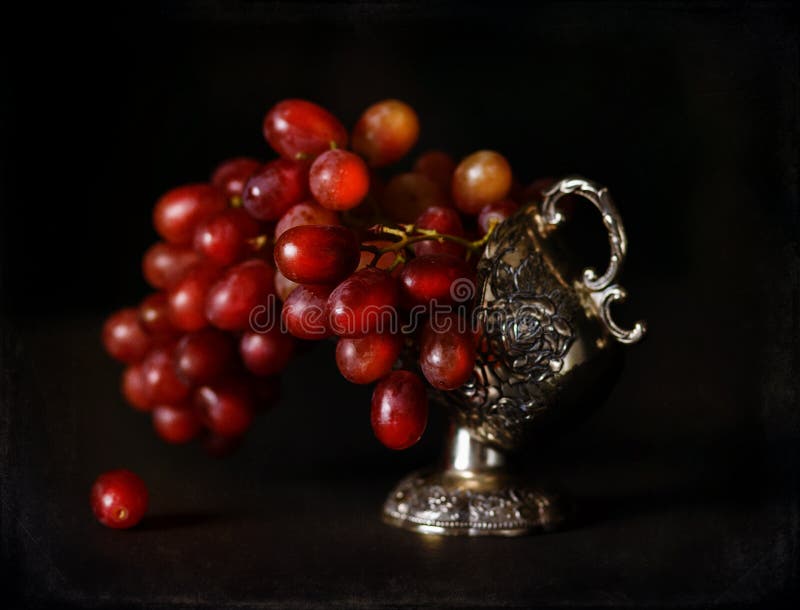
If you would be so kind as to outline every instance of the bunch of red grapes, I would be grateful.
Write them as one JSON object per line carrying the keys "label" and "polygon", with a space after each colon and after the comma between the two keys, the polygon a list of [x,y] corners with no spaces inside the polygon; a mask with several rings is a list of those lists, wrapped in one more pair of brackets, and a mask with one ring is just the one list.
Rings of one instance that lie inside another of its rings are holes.
{"label": "bunch of red grapes", "polygon": [[415,160],[413,170],[389,177],[383,169],[404,157],[418,140],[419,124],[415,110],[399,100],[385,100],[366,109],[350,134],[333,114],[310,102],[291,98],[272,106],[263,122],[264,137],[279,157],[266,163],[252,158],[232,158],[215,169],[209,183],[185,185],[165,193],[154,206],[153,222],[160,239],[143,256],[143,275],[155,291],[136,306],[116,312],[104,323],[103,342],[110,355],[127,365],[122,376],[122,393],[132,407],[150,413],[156,433],[169,443],[184,443],[200,437],[211,454],[225,454],[246,433],[257,413],[277,400],[278,378],[302,342],[336,338],[336,364],[345,378],[356,384],[377,383],[372,397],[371,420],[377,439],[392,449],[405,449],[420,440],[428,417],[428,385],[439,390],[455,389],[467,381],[472,373],[478,337],[469,319],[469,287],[482,248],[495,225],[515,212],[527,194],[515,184],[507,159],[494,151],[479,151],[456,163],[446,152],[428,151]]}

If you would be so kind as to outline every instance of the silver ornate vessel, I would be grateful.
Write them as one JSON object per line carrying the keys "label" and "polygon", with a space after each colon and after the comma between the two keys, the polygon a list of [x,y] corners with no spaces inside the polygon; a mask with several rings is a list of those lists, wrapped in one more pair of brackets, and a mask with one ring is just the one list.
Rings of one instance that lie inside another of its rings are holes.
{"label": "silver ornate vessel", "polygon": [[[627,297],[624,289],[615,283],[626,254],[627,243],[622,223],[606,188],[584,179],[572,177],[559,181],[546,191],[541,202],[531,204],[496,228],[478,265],[476,308],[482,338],[472,379],[461,388],[434,396],[452,412],[452,422],[442,462],[431,470],[411,474],[394,487],[383,507],[385,522],[422,533],[462,535],[519,535],[559,526],[566,514],[558,495],[530,485],[509,467],[509,454],[522,447],[533,431],[564,414],[574,411],[590,390],[608,384],[618,362],[617,344],[637,343],[645,333],[645,324],[638,321],[631,330],[622,329],[611,318],[610,305]],[[565,195],[575,195],[590,201],[600,212],[609,236],[611,254],[609,266],[601,276],[591,267],[577,274],[568,254],[559,248],[554,229],[565,219],[556,206]]]}

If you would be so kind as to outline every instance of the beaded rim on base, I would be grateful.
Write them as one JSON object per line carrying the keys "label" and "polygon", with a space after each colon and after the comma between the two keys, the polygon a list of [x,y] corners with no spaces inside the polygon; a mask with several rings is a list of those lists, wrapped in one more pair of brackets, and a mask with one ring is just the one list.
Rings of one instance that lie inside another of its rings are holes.
{"label": "beaded rim on base", "polygon": [[389,524],[421,533],[443,535],[467,535],[514,536],[555,529],[565,520],[559,497],[537,488],[513,485],[479,490],[449,486],[442,483],[442,472],[429,474],[414,473],[402,480],[389,495],[383,507],[383,520]]}

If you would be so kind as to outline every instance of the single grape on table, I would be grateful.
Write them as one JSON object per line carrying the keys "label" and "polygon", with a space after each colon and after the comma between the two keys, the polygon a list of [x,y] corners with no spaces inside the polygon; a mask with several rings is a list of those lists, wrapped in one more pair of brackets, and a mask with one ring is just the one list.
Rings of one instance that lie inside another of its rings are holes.
{"label": "single grape on table", "polygon": [[109,528],[118,529],[126,529],[134,526],[141,521],[146,512],[149,500],[147,487],[140,477],[131,471],[125,469],[106,472],[98,477],[91,488],[90,497],[91,506],[98,521]]}

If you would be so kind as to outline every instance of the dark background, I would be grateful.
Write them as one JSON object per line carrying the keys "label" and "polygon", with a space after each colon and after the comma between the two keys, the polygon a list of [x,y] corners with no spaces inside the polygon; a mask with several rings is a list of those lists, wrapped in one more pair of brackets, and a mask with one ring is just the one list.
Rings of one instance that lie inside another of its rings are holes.
{"label": "dark background", "polygon": [[[0,152],[2,348],[2,587],[5,595],[27,605],[117,606],[300,607],[311,605],[604,606],[775,605],[796,600],[798,524],[798,219],[797,176],[798,44],[795,14],[784,4],[570,4],[521,8],[507,3],[430,3],[353,4],[169,3],[154,9],[99,11],[34,5],[1,18]],[[180,183],[204,180],[219,161],[234,155],[270,156],[259,127],[266,108],[284,97],[305,97],[325,105],[350,126],[367,104],[398,96],[417,108],[423,129],[417,152],[435,146],[459,155],[484,147],[504,152],[522,181],[577,172],[610,186],[625,221],[631,247],[623,283],[631,294],[622,319],[646,318],[651,331],[645,343],[630,348],[626,370],[606,404],[584,426],[529,455],[529,466],[557,480],[580,501],[580,519],[566,532],[517,540],[440,540],[416,537],[379,524],[381,499],[398,477],[435,457],[443,421],[437,413],[422,444],[400,455],[381,449],[368,428],[369,389],[350,386],[339,377],[326,344],[304,355],[285,373],[280,407],[260,420],[244,447],[229,460],[212,461],[194,447],[168,448],[154,438],[147,418],[124,406],[117,389],[119,368],[103,354],[98,338],[103,316],[144,296],[140,255],[155,238],[149,215],[158,194]],[[151,489],[152,515],[134,532],[116,533],[94,524],[85,498],[96,474],[114,467],[128,467],[142,474]]]}

